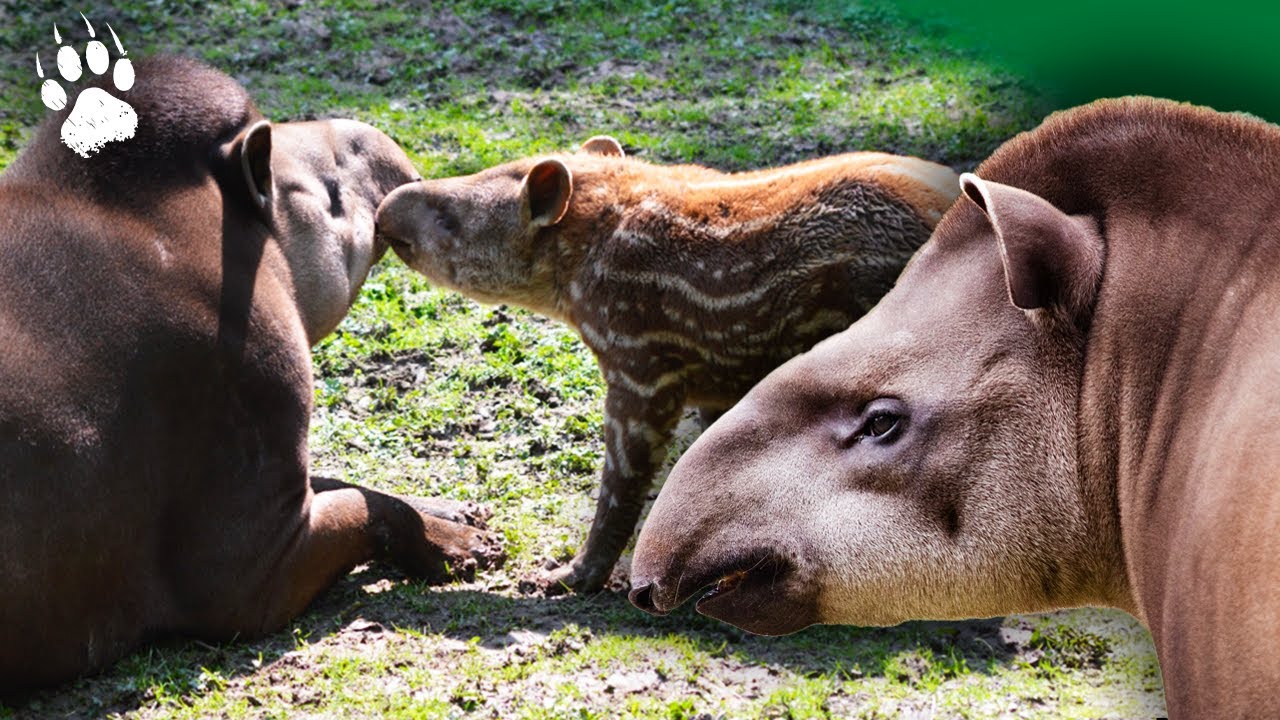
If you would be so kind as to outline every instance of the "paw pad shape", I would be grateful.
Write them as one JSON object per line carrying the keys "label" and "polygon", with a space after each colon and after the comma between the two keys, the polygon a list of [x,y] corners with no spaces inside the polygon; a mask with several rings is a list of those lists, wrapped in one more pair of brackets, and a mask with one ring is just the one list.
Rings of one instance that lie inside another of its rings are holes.
{"label": "paw pad shape", "polygon": [[[137,128],[137,116],[132,106],[100,88],[89,88],[80,93],[71,112],[62,125],[61,137],[64,144],[83,157],[88,158],[108,143],[126,140],[133,137]],[[63,80],[69,83],[79,80],[84,72],[80,55],[71,45],[62,45],[63,40],[55,24],[54,39],[60,46],[56,58],[57,69]],[[108,23],[107,27],[121,57],[115,63],[111,78],[115,89],[121,92],[129,91],[134,82],[133,66],[114,31]],[[85,48],[84,63],[93,75],[103,75],[111,65],[111,58],[107,47],[97,39],[92,39]],[[67,93],[56,79],[44,79],[40,92],[42,101],[50,110],[58,111],[66,107],[68,100]],[[36,59],[37,75],[43,79],[45,75],[37,52]],[[91,39],[97,37],[94,28],[83,15]]]}

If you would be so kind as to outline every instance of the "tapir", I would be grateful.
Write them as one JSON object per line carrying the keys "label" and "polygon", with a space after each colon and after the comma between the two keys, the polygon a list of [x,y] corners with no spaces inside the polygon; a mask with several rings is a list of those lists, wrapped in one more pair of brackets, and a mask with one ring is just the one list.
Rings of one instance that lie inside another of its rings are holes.
{"label": "tapir", "polygon": [[1148,98],[1101,101],[1052,116],[1036,129],[1012,139],[961,181],[963,193],[884,299],[851,327],[774,371],[693,444],[668,478],[640,535],[633,563],[632,602],[651,612],[664,613],[697,594],[699,611],[757,633],[782,635],[815,623],[886,625],[913,619],[954,619],[1090,605],[1124,608],[1150,628],[1161,664],[1170,716],[1180,718],[1280,716],[1280,177],[1280,129],[1254,118]]}
{"label": "tapir", "polygon": [[385,245],[375,241],[374,211],[386,193],[417,176],[408,159],[390,138],[366,124],[343,120],[272,124],[263,118],[242,87],[220,72],[181,57],[158,57],[137,62],[135,87],[124,97],[139,117],[135,136],[84,159],[58,141],[65,111],[51,115],[0,179],[0,585],[0,695],[13,695],[102,668],[148,639],[168,634],[220,639],[260,635],[283,626],[341,574],[369,558],[387,558],[412,576],[439,582],[501,559],[496,540],[484,530],[480,510],[446,501],[403,498],[309,476],[307,436],[312,397],[310,346],[337,326]]}
{"label": "tapir", "polygon": [[958,195],[957,176],[950,168],[917,158],[873,152],[849,153],[751,172],[727,173],[695,165],[662,165],[627,156],[615,138],[596,135],[575,152],[521,159],[470,176],[414,182],[391,193],[378,209],[377,227],[403,261],[438,283],[487,302],[511,302],[561,320],[575,328],[596,357],[607,384],[603,427],[605,458],[595,516],[581,551],[569,562],[533,581],[547,592],[600,590],[633,533],[685,407],[695,407],[709,419],[720,415],[772,369],[849,324],[877,302]]}

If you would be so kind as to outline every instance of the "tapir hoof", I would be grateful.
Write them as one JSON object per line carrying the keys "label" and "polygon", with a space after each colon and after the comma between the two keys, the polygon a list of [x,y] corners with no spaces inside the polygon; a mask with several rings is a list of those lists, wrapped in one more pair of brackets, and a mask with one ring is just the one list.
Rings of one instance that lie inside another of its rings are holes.
{"label": "tapir hoof", "polygon": [[442,519],[426,514],[422,517],[424,536],[427,544],[426,551],[405,567],[410,573],[431,584],[439,584],[455,580],[472,581],[477,571],[500,567],[506,561],[506,554],[499,536],[486,530],[474,527],[465,523]]}
{"label": "tapir hoof", "polygon": [[626,577],[611,575],[612,567],[592,568],[575,560],[560,567],[545,571],[534,577],[521,581],[521,591],[553,597],[571,593],[583,594],[598,592],[602,590],[626,591],[628,585]]}

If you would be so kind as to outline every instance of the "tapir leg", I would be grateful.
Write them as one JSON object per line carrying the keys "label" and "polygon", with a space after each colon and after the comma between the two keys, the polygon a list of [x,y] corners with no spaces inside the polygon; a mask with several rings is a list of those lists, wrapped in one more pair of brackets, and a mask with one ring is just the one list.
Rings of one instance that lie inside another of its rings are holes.
{"label": "tapir leg", "polygon": [[502,553],[495,537],[480,529],[420,512],[405,499],[355,486],[325,490],[312,496],[307,526],[295,538],[276,573],[275,609],[267,614],[268,625],[282,626],[302,611],[318,593],[356,565],[371,559],[387,559],[410,576],[434,583],[444,582],[454,578],[471,579],[478,567],[487,567],[501,561]]}
{"label": "tapir leg", "polygon": [[[393,495],[412,506],[416,510],[422,513],[453,522],[460,523],[484,529],[493,512],[473,501],[461,501],[444,498]],[[311,476],[311,486],[314,492],[318,493],[336,489],[360,487],[337,479]]]}
{"label": "tapir leg", "polygon": [[221,601],[206,605],[201,617],[190,618],[197,634],[254,636],[278,629],[302,612],[320,592],[358,564],[375,559],[387,560],[412,577],[434,583],[473,577],[476,569],[500,564],[504,558],[498,539],[484,529],[438,517],[418,510],[411,500],[324,478],[312,484],[324,488],[319,492],[307,492],[296,529],[276,548],[239,579],[222,577],[221,592],[209,592],[205,598],[219,597]]}
{"label": "tapir leg", "polygon": [[640,393],[636,389],[610,384],[607,392],[605,414],[606,458],[595,516],[583,548],[567,566],[558,569],[543,579],[544,590],[551,595],[568,588],[580,593],[601,589],[635,530],[655,473],[665,458],[673,432],[683,410],[684,393],[682,384],[674,383],[666,385],[638,386],[640,390],[649,389],[652,394]]}

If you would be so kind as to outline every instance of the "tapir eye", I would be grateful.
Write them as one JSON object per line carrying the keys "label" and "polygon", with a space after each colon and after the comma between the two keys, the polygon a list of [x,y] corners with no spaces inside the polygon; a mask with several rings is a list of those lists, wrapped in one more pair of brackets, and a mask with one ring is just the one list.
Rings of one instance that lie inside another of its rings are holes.
{"label": "tapir eye", "polygon": [[446,233],[455,234],[459,231],[459,226],[456,220],[453,216],[446,212],[437,210],[435,214],[435,221],[437,226]]}
{"label": "tapir eye", "polygon": [[847,441],[850,445],[868,441],[883,443],[893,441],[899,435],[905,424],[906,409],[903,401],[893,398],[879,398],[866,405],[859,416],[860,423]]}
{"label": "tapir eye", "polygon": [[899,423],[900,417],[895,414],[888,412],[879,412],[869,417],[865,425],[865,435],[868,437],[877,438],[885,436],[897,428]]}

